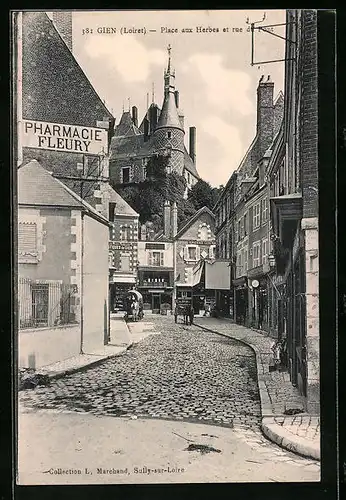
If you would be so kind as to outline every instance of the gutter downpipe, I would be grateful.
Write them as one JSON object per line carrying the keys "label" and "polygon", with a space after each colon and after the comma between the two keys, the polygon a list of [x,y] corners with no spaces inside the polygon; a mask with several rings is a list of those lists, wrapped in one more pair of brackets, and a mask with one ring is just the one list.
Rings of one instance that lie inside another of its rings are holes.
{"label": "gutter downpipe", "polygon": [[84,331],[84,309],[83,305],[84,299],[84,211],[82,211],[81,214],[81,265],[80,269],[81,273],[81,295],[80,293],[81,301],[81,321],[80,323],[81,327],[80,350],[80,354],[85,354],[83,353]]}

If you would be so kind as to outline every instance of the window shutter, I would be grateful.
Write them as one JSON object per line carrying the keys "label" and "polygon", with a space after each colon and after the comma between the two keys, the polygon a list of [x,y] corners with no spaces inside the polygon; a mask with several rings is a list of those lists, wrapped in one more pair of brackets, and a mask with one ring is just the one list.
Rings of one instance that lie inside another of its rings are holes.
{"label": "window shutter", "polygon": [[200,259],[200,248],[198,245],[196,248],[196,261],[199,261]]}
{"label": "window shutter", "polygon": [[184,260],[187,261],[188,259],[188,246],[185,246],[184,249]]}
{"label": "window shutter", "polygon": [[36,223],[18,223],[18,248],[20,254],[31,253],[37,253],[37,230]]}
{"label": "window shutter", "polygon": [[163,266],[164,266],[164,253],[162,252],[160,252],[160,265]]}

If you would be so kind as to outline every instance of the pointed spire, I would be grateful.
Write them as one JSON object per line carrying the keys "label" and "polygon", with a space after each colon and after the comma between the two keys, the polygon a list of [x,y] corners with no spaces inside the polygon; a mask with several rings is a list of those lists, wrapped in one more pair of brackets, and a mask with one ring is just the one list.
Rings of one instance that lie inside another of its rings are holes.
{"label": "pointed spire", "polygon": [[171,65],[171,45],[169,44],[167,48],[168,56],[168,60],[167,73],[170,73]]}
{"label": "pointed spire", "polygon": [[154,103],[155,99],[155,86],[153,81],[152,86],[152,103]]}

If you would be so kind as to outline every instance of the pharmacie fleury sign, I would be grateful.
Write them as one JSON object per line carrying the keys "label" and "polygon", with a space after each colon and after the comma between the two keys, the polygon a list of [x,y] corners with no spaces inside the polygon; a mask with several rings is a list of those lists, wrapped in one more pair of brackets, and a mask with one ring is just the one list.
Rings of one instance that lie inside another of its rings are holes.
{"label": "pharmacie fleury sign", "polygon": [[23,132],[22,139],[23,147],[35,148],[69,152],[98,155],[107,153],[108,145],[108,133],[105,129],[65,124],[61,124],[28,120],[23,120]]}

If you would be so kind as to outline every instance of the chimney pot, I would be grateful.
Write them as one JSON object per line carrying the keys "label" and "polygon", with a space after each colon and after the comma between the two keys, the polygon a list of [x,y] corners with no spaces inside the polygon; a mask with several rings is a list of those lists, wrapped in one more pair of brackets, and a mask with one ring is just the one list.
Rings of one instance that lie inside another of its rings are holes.
{"label": "chimney pot", "polygon": [[135,126],[138,127],[138,110],[136,106],[133,106],[132,109],[132,120]]}

